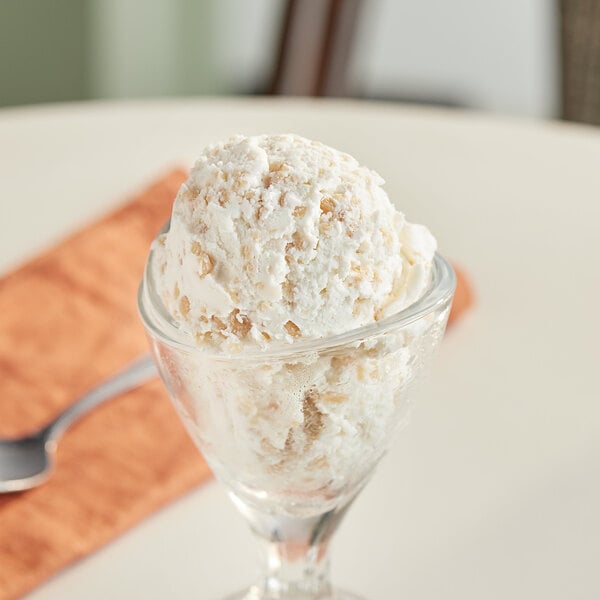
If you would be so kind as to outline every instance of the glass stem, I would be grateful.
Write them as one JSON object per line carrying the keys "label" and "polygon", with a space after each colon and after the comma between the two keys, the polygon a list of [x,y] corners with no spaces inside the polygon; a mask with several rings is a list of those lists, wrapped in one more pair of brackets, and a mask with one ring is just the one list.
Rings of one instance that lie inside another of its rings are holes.
{"label": "glass stem", "polygon": [[331,510],[321,515],[302,518],[267,514],[249,506],[234,496],[234,502],[247,519],[258,540],[261,557],[261,581],[253,587],[247,596],[248,600],[285,600],[289,599],[316,600],[328,600],[334,598],[329,576],[329,562],[328,549],[331,538],[348,506]]}
{"label": "glass stem", "polygon": [[258,588],[262,594],[261,598],[285,598],[302,594],[310,598],[329,598],[331,593],[331,587],[329,579],[329,563],[326,544],[318,544],[310,547],[303,543],[290,541],[282,542],[272,542],[265,540],[261,540],[262,566],[263,576]]}

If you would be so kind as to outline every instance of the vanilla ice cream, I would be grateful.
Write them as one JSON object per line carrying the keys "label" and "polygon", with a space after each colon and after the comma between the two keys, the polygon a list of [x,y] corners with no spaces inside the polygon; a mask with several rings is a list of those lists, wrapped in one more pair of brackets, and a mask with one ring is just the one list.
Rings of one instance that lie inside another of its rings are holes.
{"label": "vanilla ice cream", "polygon": [[437,244],[425,226],[410,224],[393,206],[382,186],[384,179],[349,156],[320,143],[294,135],[265,135],[253,137],[238,136],[204,150],[175,200],[169,232],[158,239],[155,281],[167,309],[186,331],[195,336],[198,343],[230,351],[249,343],[293,342],[297,338],[318,338],[340,333],[380,319],[413,303],[422,293],[429,281],[431,263]]}
{"label": "vanilla ice cream", "polygon": [[412,323],[334,346],[293,353],[300,341],[321,339],[381,320],[417,301],[430,287],[436,242],[425,227],[408,223],[392,204],[382,186],[384,179],[349,156],[322,144],[293,135],[268,135],[253,137],[238,136],[205,149],[175,199],[169,231],[156,239],[149,266],[156,291],[181,332],[191,341],[185,350],[156,341],[154,349],[162,374],[187,427],[217,475],[248,503],[275,502],[283,514],[296,515],[320,514],[326,504],[340,502],[341,494],[354,494],[384,450],[391,433],[406,413],[409,402],[408,388],[441,337],[448,312],[447,305]]}

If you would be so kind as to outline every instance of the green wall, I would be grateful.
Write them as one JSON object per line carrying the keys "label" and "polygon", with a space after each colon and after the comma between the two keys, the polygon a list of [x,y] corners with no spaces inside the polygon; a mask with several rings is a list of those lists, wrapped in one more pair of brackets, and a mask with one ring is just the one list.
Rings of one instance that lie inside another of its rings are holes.
{"label": "green wall", "polygon": [[85,17],[87,6],[84,0],[0,0],[0,105],[4,106],[29,103],[84,99],[88,97],[88,88],[86,61],[87,21]]}
{"label": "green wall", "polygon": [[215,37],[216,31],[215,0],[0,0],[0,106],[45,102],[106,98],[153,97],[227,93],[233,91],[224,87],[216,59]]}

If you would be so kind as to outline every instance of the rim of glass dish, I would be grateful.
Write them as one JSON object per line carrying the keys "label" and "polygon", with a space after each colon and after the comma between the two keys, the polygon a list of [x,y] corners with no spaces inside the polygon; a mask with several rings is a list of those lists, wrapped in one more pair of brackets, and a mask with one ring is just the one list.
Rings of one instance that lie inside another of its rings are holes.
{"label": "rim of glass dish", "polygon": [[[256,358],[278,358],[315,352],[320,352],[378,336],[387,331],[400,328],[412,323],[450,302],[456,286],[456,276],[452,267],[444,257],[437,252],[434,257],[431,281],[427,290],[416,302],[396,313],[376,322],[370,323],[348,331],[326,337],[302,340],[287,344],[281,344],[265,349],[258,346],[244,346],[239,352],[233,353],[212,352],[195,344],[188,334],[178,327],[176,322],[167,311],[154,288],[151,267],[154,251],[152,247],[146,262],[143,277],[138,289],[137,301],[139,314],[145,327],[152,335],[170,346],[190,352],[200,352],[210,359],[242,360]],[[150,304],[153,315],[148,312],[146,302]],[[169,228],[167,223],[161,232]]]}

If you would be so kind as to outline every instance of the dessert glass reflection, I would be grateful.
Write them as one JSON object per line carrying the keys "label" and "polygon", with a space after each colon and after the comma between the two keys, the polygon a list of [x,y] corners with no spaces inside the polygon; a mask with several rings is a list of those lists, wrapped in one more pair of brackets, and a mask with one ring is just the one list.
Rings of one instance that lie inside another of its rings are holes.
{"label": "dessert glass reflection", "polygon": [[348,599],[357,597],[333,588],[329,578],[328,547],[332,536],[350,504],[369,479],[395,431],[406,422],[415,382],[422,376],[443,335],[455,286],[455,275],[445,258],[435,253],[428,286],[413,304],[380,320],[343,333],[317,339],[299,340],[292,344],[272,344],[266,348],[250,347],[230,354],[199,347],[165,308],[155,281],[156,243],[149,256],[138,297],[139,309],[161,377],[186,428],[216,476],[227,488],[230,496],[258,538],[262,554],[262,574],[254,586],[229,598],[258,599]]}

